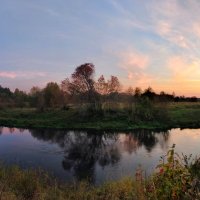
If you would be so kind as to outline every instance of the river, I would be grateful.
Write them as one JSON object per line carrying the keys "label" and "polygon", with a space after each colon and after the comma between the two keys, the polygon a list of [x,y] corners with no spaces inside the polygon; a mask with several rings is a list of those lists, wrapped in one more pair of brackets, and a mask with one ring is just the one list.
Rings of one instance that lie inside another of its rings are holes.
{"label": "river", "polygon": [[25,169],[29,168],[46,170],[61,181],[70,182],[72,181],[87,180],[96,185],[102,184],[104,181],[117,180],[126,176],[133,176],[138,168],[142,169],[146,175],[151,174],[159,162],[161,156],[165,155],[172,145],[176,144],[176,151],[180,154],[193,155],[193,157],[200,155],[200,129],[175,129],[164,131],[137,130],[130,132],[91,131],[75,131],[39,129],[23,129],[0,127],[0,160],[6,165],[18,165]]}

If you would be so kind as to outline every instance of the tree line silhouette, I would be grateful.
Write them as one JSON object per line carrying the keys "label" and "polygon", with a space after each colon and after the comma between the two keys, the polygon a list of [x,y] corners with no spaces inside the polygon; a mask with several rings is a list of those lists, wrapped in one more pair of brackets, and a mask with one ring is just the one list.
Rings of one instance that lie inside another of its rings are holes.
{"label": "tree line silhouette", "polygon": [[125,91],[122,90],[122,85],[119,80],[117,76],[112,76],[107,81],[102,74],[96,81],[95,78],[95,66],[91,63],[86,63],[77,67],[73,73],[59,84],[55,82],[50,82],[42,89],[36,86],[32,87],[30,91],[27,93],[18,89],[17,87],[13,93],[9,88],[5,88],[0,85],[0,108],[11,107],[35,107],[41,110],[51,108],[59,108],[68,109],[70,104],[77,105],[87,105],[87,109],[98,111],[102,109],[114,110],[115,107],[119,107],[119,103],[123,103],[130,106],[134,103],[140,101],[138,102],[150,103],[146,101],[155,102],[197,102],[199,98],[195,97],[191,97],[177,96],[173,93],[174,94],[169,94],[163,91],[158,94],[150,87],[142,91],[142,89],[138,87],[134,88],[130,87]]}

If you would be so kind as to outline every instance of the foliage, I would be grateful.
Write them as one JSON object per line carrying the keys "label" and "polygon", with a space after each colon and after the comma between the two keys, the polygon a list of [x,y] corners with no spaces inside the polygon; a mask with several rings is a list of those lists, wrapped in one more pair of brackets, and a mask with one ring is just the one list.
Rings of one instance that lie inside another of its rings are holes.
{"label": "foliage", "polygon": [[162,123],[170,120],[169,117],[167,110],[167,104],[165,103],[156,102],[150,98],[146,96],[144,97],[138,97],[134,104],[132,105],[131,116],[131,120],[136,123],[145,121],[148,122],[156,121]]}
{"label": "foliage", "polygon": [[[96,81],[95,78],[95,68],[94,64],[90,63],[85,63],[75,68],[75,70],[70,77],[67,77],[62,81],[60,87],[57,83],[51,82],[47,83],[46,87],[41,89],[36,86],[32,87],[29,93],[27,93],[16,88],[14,92],[7,88],[0,86],[0,107],[1,109],[9,107],[18,107],[22,108],[26,107],[33,107],[42,110],[50,108],[54,108],[66,106],[70,103],[76,105],[84,103],[90,103],[94,110],[96,104],[101,105],[99,108],[102,107],[104,103],[115,103],[117,104],[122,103],[127,104],[130,111],[131,104],[135,103],[140,98],[144,99],[144,102],[147,97],[150,101],[163,102],[198,102],[198,98],[194,97],[175,96],[175,94],[168,94],[163,91],[159,93],[161,94],[156,94],[151,87],[149,87],[143,91],[138,87],[134,88],[130,86],[126,91],[122,91],[122,86],[118,78],[118,77],[111,75],[109,79],[106,80],[102,74]],[[148,113],[146,113],[146,117],[149,118]]]}
{"label": "foliage", "polygon": [[113,76],[111,76],[109,80],[106,81],[103,75],[102,74],[95,84],[95,88],[96,92],[102,95],[108,95],[113,93],[117,93],[119,92],[121,88],[121,84],[118,78],[119,77]]}
{"label": "foliage", "polygon": [[139,200],[193,200],[200,199],[200,195],[199,176],[197,179],[192,172],[194,165],[198,171],[199,169],[200,165],[196,165],[198,159],[194,162],[189,162],[190,157],[184,156],[182,157],[175,153],[174,146],[168,151],[167,156],[162,158],[161,162],[157,167],[155,172],[149,178],[145,178],[141,169],[138,169],[135,175],[135,178],[129,177],[113,182],[107,182],[100,186],[93,186],[86,182],[73,183],[69,184],[60,183],[58,182],[43,171],[27,170],[21,170],[18,166],[10,167],[0,166],[0,199],[17,200],[15,199],[44,200],[65,200],[63,199],[72,200]]}
{"label": "foliage", "polygon": [[200,158],[196,159],[196,160],[193,164],[189,166],[190,172],[192,175],[194,177],[198,179],[200,179],[200,169],[199,171],[200,167]]}
{"label": "foliage", "polygon": [[[193,116],[199,116],[199,110],[190,109],[186,108],[177,110],[169,108],[168,104],[177,101],[196,101],[199,99],[181,97],[177,100],[175,94],[168,94],[162,91],[160,94],[156,94],[151,87],[148,88],[143,91],[138,86],[134,89],[131,87],[125,92],[121,90],[122,87],[118,77],[111,75],[109,79],[106,80],[103,75],[96,81],[95,78],[95,66],[91,63],[85,63],[75,68],[75,71],[59,85],[54,82],[49,82],[45,87],[41,89],[35,86],[27,93],[18,89],[13,92],[8,88],[4,88],[0,86],[0,109],[2,110],[10,108],[29,108],[30,110],[37,109],[41,113],[45,111],[61,110],[66,111],[64,115],[51,118],[41,119],[33,113],[34,117],[29,116],[23,117],[23,115],[16,116],[4,117],[4,112],[0,117],[2,125],[13,126],[13,125],[17,126],[36,127],[40,126],[44,127],[65,128],[111,128],[116,127],[116,129],[120,128],[129,129],[142,127],[143,128],[156,128],[177,127],[190,126],[195,127],[199,126],[200,122],[198,117],[194,118]],[[76,114],[70,119],[66,118],[71,111]],[[194,104],[198,107],[198,103],[194,102]]]}
{"label": "foliage", "polygon": [[[153,176],[147,188],[147,192],[151,194],[147,194],[153,199],[163,199],[180,200],[189,199],[187,200],[195,199],[199,199],[200,197],[200,188],[196,187],[196,181],[189,170],[192,168],[187,165],[184,164],[189,162],[187,157],[180,157],[174,150],[175,145],[173,145],[171,149],[168,152],[166,156],[167,156],[167,160],[163,157],[160,164],[157,167],[157,171]],[[191,166],[193,165],[192,163]]]}
{"label": "foliage", "polygon": [[93,78],[95,70],[94,69],[94,65],[91,63],[86,63],[81,65],[76,68],[74,73],[71,75],[71,79],[67,78],[64,81],[63,80],[61,85],[63,90],[66,92],[68,92],[72,95],[81,95],[86,96],[86,97],[89,102],[93,102],[94,98],[95,91],[94,88],[94,80]]}
{"label": "foliage", "polygon": [[57,83],[49,82],[51,83],[48,83],[46,87],[45,87],[43,91],[44,101],[44,106],[47,107],[59,107],[57,106],[62,105],[62,96],[61,91]]}
{"label": "foliage", "polygon": [[27,101],[28,97],[25,92],[18,90],[20,89],[15,89],[14,94],[15,102],[17,107],[24,107]]}
{"label": "foliage", "polygon": [[[89,114],[87,109],[83,107],[78,106],[71,104],[67,104],[66,107],[63,106],[59,108],[46,109],[42,112],[34,108],[8,108],[0,109],[0,125],[3,126],[13,127],[38,128],[53,128],[84,129],[104,129],[125,130],[129,130],[141,128],[147,129],[164,128],[173,128],[177,127],[182,128],[187,127],[196,128],[200,126],[200,103],[177,103],[162,105],[155,103],[154,107],[157,111],[156,116],[158,118],[153,121],[147,121],[143,120],[137,121],[133,121],[133,115],[127,111],[126,107],[127,105],[122,103],[120,104],[106,102],[101,105],[96,104],[96,108]],[[163,111],[165,115],[161,115]],[[158,113],[160,109],[161,114]],[[170,120],[166,119],[167,116]],[[82,113],[83,110],[86,113]],[[98,106],[100,107],[98,110]]]}

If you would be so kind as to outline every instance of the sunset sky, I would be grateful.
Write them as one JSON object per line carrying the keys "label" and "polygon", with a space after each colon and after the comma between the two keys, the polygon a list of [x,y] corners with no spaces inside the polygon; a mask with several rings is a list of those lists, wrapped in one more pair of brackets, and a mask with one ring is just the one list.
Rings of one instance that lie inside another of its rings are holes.
{"label": "sunset sky", "polygon": [[200,0],[194,0],[78,0],[0,0],[0,85],[13,89],[17,87],[27,91],[34,85],[42,87],[49,81],[55,81],[59,83],[73,72],[75,67],[86,62],[92,62],[96,67],[96,77],[104,74],[107,78],[111,75],[118,76],[125,88],[130,85],[134,87],[138,86],[144,89],[149,86],[159,93],[162,90],[172,93],[174,91],[177,95],[196,96],[200,97]]}

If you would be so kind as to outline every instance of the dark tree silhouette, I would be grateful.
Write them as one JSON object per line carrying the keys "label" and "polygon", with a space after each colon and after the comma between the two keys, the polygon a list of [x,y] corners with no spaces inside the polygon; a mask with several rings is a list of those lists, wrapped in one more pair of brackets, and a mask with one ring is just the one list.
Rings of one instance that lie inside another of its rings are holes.
{"label": "dark tree silhouette", "polygon": [[151,87],[149,87],[144,91],[145,92],[141,95],[147,97],[151,100],[155,100],[154,99],[156,95],[156,94]]}
{"label": "dark tree silhouette", "polygon": [[94,79],[94,75],[95,71],[94,66],[92,63],[86,63],[81,65],[76,68],[74,73],[72,74],[70,79],[68,78],[65,79],[61,84],[63,91],[70,93],[72,95],[76,94],[77,95],[82,95],[86,96],[88,101],[90,102],[94,102],[95,90],[94,83],[95,83]]}
{"label": "dark tree silhouette", "polygon": [[3,132],[3,127],[0,126],[0,136]]}
{"label": "dark tree silhouette", "polygon": [[141,96],[142,92],[141,88],[137,87],[136,87],[134,91],[134,95],[137,99],[138,98]]}
{"label": "dark tree silhouette", "polygon": [[47,107],[54,107],[58,106],[62,104],[62,98],[61,98],[62,96],[61,91],[57,83],[51,82],[49,83],[48,83],[46,87],[45,87],[43,91],[44,95],[44,106]]}
{"label": "dark tree silhouette", "polygon": [[121,85],[118,78],[115,76],[111,76],[111,78],[112,79],[108,80],[108,92],[109,94],[114,93],[118,93],[120,91],[121,87]]}
{"label": "dark tree silhouette", "polygon": [[97,92],[101,95],[106,95],[108,92],[108,84],[105,79],[103,75],[101,75],[97,81],[95,85],[95,88]]}

